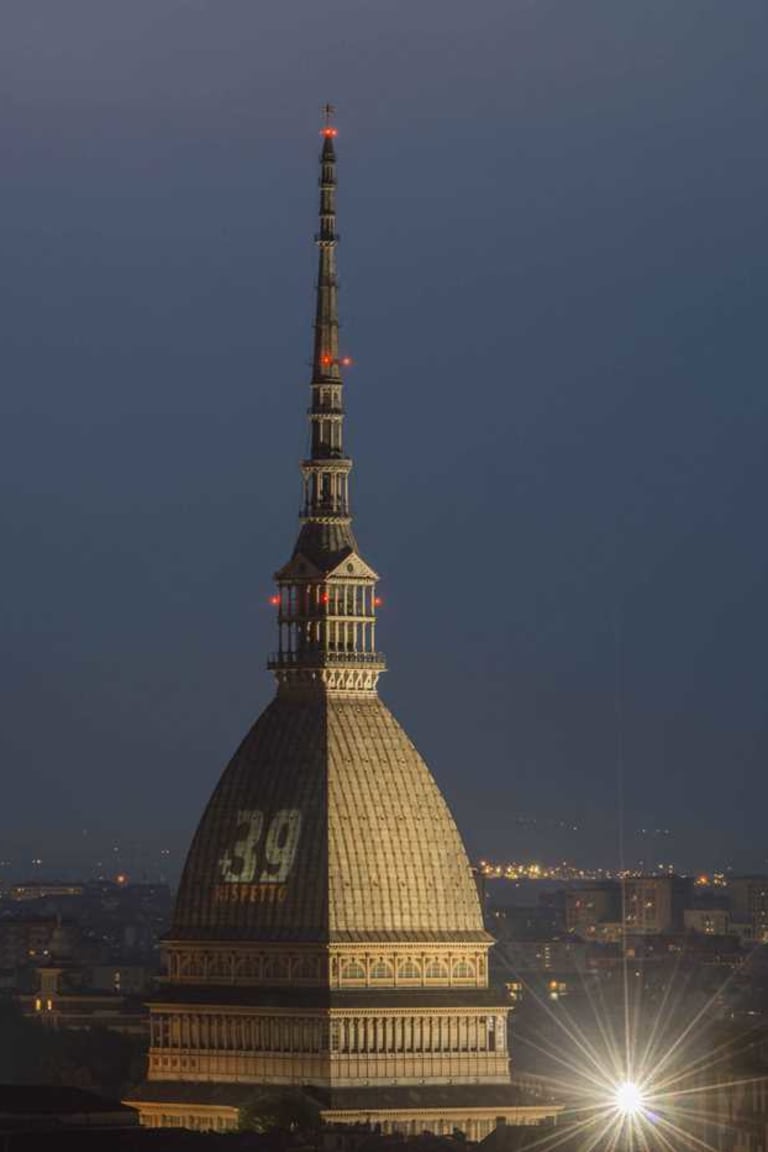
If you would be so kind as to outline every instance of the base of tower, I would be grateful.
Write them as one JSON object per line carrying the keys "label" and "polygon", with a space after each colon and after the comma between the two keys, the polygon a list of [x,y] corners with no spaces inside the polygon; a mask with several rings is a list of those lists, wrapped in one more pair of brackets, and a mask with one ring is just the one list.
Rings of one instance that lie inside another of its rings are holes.
{"label": "base of tower", "polygon": [[[368,1124],[384,1133],[451,1135],[455,1131],[461,1131],[469,1141],[480,1141],[499,1125],[526,1126],[556,1122],[563,1110],[562,1105],[536,1097],[516,1085],[462,1085],[393,1086],[385,1088],[346,1088],[325,1090],[308,1086],[302,1091],[319,1109],[322,1121],[331,1124],[355,1125]],[[139,1111],[141,1125],[154,1128],[177,1127],[199,1130],[225,1131],[237,1128],[241,1111],[250,1103],[262,1087],[266,1093],[274,1090],[274,1085],[197,1083],[167,1081],[145,1083],[125,1102]]]}

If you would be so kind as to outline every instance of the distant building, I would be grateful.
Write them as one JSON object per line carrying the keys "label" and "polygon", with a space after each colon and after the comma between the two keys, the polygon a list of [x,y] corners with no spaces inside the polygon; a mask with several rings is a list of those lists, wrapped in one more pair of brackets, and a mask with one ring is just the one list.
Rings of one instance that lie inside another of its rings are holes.
{"label": "distant building", "polygon": [[741,946],[746,949],[753,947],[755,943],[754,925],[750,922],[743,922],[737,921],[731,918],[730,922],[729,931],[731,935],[737,937]]}
{"label": "distant building", "polygon": [[26,916],[21,916],[6,920],[0,920],[0,970],[19,969],[42,961],[49,953],[50,942],[57,925],[56,917],[45,918]]}
{"label": "distant building", "polygon": [[710,909],[684,909],[684,927],[686,932],[692,932],[700,934],[724,936],[730,933],[730,913],[724,909],[708,908]]}
{"label": "distant building", "polygon": [[84,885],[76,884],[41,882],[34,881],[10,886],[8,893],[8,898],[14,901],[30,901],[53,897],[82,897],[86,891]]}
{"label": "distant building", "polygon": [[738,923],[751,924],[753,941],[757,943],[768,943],[768,876],[760,875],[746,875],[728,879],[728,892],[732,919]]}
{"label": "distant building", "polygon": [[59,924],[52,934],[46,959],[36,966],[37,984],[33,991],[16,995],[16,1001],[23,1012],[50,1028],[75,1030],[102,1027],[132,1035],[145,1035],[148,1031],[148,1018],[141,999],[130,992],[149,990],[148,975],[140,982],[135,971],[125,972],[126,988],[122,985],[123,973],[119,968],[111,969],[112,985],[94,987],[91,970],[76,961],[71,932]]}
{"label": "distant building", "polygon": [[586,940],[600,940],[605,938],[604,925],[620,922],[622,905],[620,884],[615,881],[598,881],[589,883],[581,883],[577,886],[569,889],[566,894],[566,928],[569,933],[577,935]]}
{"label": "distant building", "polygon": [[510,971],[529,977],[536,973],[542,974],[573,973],[586,970],[587,945],[583,942],[567,939],[561,940],[528,941],[524,940],[499,942],[496,953],[508,963]]}
{"label": "distant building", "polygon": [[524,906],[509,906],[492,908],[488,917],[489,928],[496,940],[541,940],[554,938],[562,933],[563,927],[561,919],[558,915],[557,910],[545,905],[539,905],[534,907]]}
{"label": "distant building", "polygon": [[627,877],[622,883],[623,921],[628,934],[645,935],[659,935],[683,931],[684,910],[692,905],[693,883],[689,878],[670,875],[657,876]]}
{"label": "distant building", "polygon": [[614,945],[619,945],[624,941],[625,937],[624,923],[619,919],[614,921],[605,921],[597,924],[594,940],[597,944]]}

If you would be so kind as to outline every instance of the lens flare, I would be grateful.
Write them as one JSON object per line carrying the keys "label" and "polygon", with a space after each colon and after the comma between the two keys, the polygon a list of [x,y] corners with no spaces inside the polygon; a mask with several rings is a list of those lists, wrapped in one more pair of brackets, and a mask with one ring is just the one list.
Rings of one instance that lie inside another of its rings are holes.
{"label": "lens flare", "polygon": [[644,1110],[644,1100],[642,1091],[638,1085],[631,1081],[624,1081],[615,1088],[614,1099],[616,1108],[623,1116],[632,1117],[641,1114]]}

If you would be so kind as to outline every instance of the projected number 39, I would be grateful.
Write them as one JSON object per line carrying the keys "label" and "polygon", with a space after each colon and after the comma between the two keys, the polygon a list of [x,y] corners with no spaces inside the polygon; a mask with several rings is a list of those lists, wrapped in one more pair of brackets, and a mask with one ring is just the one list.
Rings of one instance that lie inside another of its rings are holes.
{"label": "projected number 39", "polygon": [[269,823],[264,835],[265,820],[264,813],[259,810],[238,810],[236,834],[238,838],[219,860],[221,879],[227,883],[283,883],[287,880],[295,860],[301,829],[301,811],[294,809],[284,809],[277,811]]}

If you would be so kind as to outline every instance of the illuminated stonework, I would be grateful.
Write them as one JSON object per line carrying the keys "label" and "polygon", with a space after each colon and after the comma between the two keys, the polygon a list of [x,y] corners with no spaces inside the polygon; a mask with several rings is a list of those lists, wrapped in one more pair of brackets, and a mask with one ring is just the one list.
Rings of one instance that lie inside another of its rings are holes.
{"label": "illuminated stonework", "polygon": [[228,938],[269,941],[427,939],[430,934],[487,944],[476,889],[456,826],[428,769],[401,727],[375,693],[360,697],[317,689],[307,694],[282,688],[243,742],[213,794],[194,839],[177,900],[173,931],[174,941]]}
{"label": "illuminated stonework", "polygon": [[221,1127],[236,1123],[238,1103],[261,1085],[301,1086],[320,1103],[326,1118],[354,1122],[368,1117],[388,1128],[449,1131],[457,1125],[476,1138],[502,1115],[510,1123],[533,1122],[554,1109],[522,1104],[510,1085],[505,997],[489,987],[487,935],[475,882],[456,826],[429,769],[375,690],[385,663],[376,646],[377,575],[362,558],[352,531],[349,507],[350,459],[343,453],[343,386],[337,333],[334,133],[325,131],[321,158],[319,264],[310,411],[311,451],[302,465],[304,495],[299,536],[291,558],[276,575],[277,650],[268,661],[277,679],[277,695],[242,742],[212,795],[192,843],[179,890],[170,941],[168,982],[152,1007],[149,1079],[136,1098],[144,1123]]}

